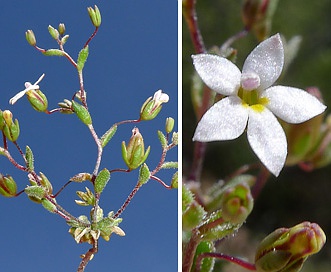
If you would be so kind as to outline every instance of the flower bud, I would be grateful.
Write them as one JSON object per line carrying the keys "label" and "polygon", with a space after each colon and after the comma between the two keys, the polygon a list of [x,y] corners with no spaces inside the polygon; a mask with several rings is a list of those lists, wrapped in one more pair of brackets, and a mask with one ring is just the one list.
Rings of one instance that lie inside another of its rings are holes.
{"label": "flower bud", "polygon": [[13,123],[12,117],[13,117],[11,112],[8,110],[6,110],[2,112],[2,117],[5,123],[5,124],[3,127],[3,132],[7,139],[13,142],[16,141],[19,135],[20,131],[19,124],[17,118]]}
{"label": "flower bud", "polygon": [[326,242],[326,237],[324,232],[316,223],[304,222],[291,228],[281,228],[276,230],[267,236],[260,244],[256,252],[255,263],[257,272],[293,272],[300,271],[304,263],[309,256],[318,252],[319,252]]}
{"label": "flower bud", "polygon": [[242,19],[247,30],[252,30],[257,38],[261,41],[265,39],[269,36],[271,28],[271,24],[272,18],[278,3],[278,0],[267,1],[263,0],[245,0],[242,9]]}
{"label": "flower bud", "polygon": [[60,23],[58,27],[58,31],[61,36],[65,33],[65,24],[64,23]]}
{"label": "flower bud", "polygon": [[165,130],[167,133],[171,133],[174,127],[175,122],[173,118],[171,117],[169,117],[166,119]]}
{"label": "flower bud", "polygon": [[36,111],[41,112],[47,112],[48,102],[48,101],[45,95],[39,90],[38,90],[33,89],[26,92],[27,98],[31,105]]}
{"label": "flower bud", "polygon": [[34,34],[32,30],[28,30],[25,32],[26,38],[26,39],[31,46],[36,46],[36,39]]}
{"label": "flower bud", "polygon": [[48,26],[48,30],[53,39],[58,40],[59,38],[59,31],[50,25]]}
{"label": "flower bud", "polygon": [[94,206],[95,204],[95,197],[93,193],[86,187],[85,186],[86,192],[78,191],[76,193],[81,200],[75,200],[75,201],[78,205],[85,206],[89,206],[87,205]]}
{"label": "flower bud", "polygon": [[88,13],[92,23],[95,27],[99,27],[101,24],[101,15],[99,10],[97,6],[95,4],[94,9],[92,7],[88,7]]}
{"label": "flower bud", "polygon": [[253,198],[251,194],[249,186],[244,183],[242,183],[229,188],[224,191],[222,196],[221,203],[222,215],[225,220],[230,222],[234,224],[239,224],[244,222],[252,210],[253,208]]}
{"label": "flower bud", "polygon": [[90,114],[86,108],[82,105],[78,103],[73,100],[71,101],[72,105],[72,108],[73,110],[81,121],[86,125],[88,125],[92,124],[92,120]]}
{"label": "flower bud", "polygon": [[142,136],[140,133],[138,128],[134,128],[132,131],[132,135],[129,142],[127,146],[126,146],[124,140],[122,143],[122,155],[124,160],[126,164],[129,168],[131,170],[138,168],[142,163],[144,163],[148,156],[150,151],[150,147],[149,146],[145,152],[144,145],[144,141]]}
{"label": "flower bud", "polygon": [[3,176],[0,172],[0,194],[6,197],[12,197],[16,196],[17,191],[17,187],[16,183],[13,178],[9,175]]}
{"label": "flower bud", "polygon": [[140,111],[140,119],[143,120],[151,120],[155,118],[161,110],[162,109],[162,105],[163,103],[167,103],[169,101],[169,97],[167,94],[163,93],[162,94],[162,90],[158,90],[154,95],[153,98],[149,97],[144,103]]}

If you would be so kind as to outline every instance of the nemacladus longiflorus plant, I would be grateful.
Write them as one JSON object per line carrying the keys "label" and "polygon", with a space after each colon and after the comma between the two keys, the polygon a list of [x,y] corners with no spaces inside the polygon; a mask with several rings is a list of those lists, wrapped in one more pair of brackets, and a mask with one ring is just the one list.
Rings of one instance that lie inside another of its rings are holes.
{"label": "nemacladus longiflorus plant", "polygon": [[[156,91],[154,95],[148,98],[137,113],[138,118],[134,120],[126,120],[115,123],[100,137],[96,132],[93,125],[93,119],[88,109],[88,104],[84,87],[83,69],[89,53],[89,45],[101,25],[101,15],[97,5],[94,8],[88,7],[88,13],[95,30],[81,50],[76,61],[65,51],[64,46],[70,36],[65,34],[65,25],[61,24],[56,28],[49,26],[48,30],[51,36],[58,44],[58,49],[44,49],[38,46],[35,35],[31,29],[26,32],[26,38],[29,44],[46,56],[61,56],[66,58],[77,71],[79,78],[79,90],[70,98],[58,103],[59,107],[54,109],[48,109],[47,92],[42,92],[40,85],[44,75],[43,73],[35,83],[25,82],[25,88],[10,99],[10,104],[15,104],[21,97],[26,96],[31,105],[36,111],[48,114],[60,113],[76,115],[89,131],[96,144],[97,154],[93,172],[84,172],[74,175],[57,193],[53,193],[53,185],[46,175],[46,170],[42,172],[35,170],[34,161],[40,159],[34,157],[32,149],[28,146],[23,151],[19,144],[20,127],[18,119],[14,119],[12,112],[8,110],[0,111],[0,129],[2,133],[3,144],[0,148],[0,154],[10,162],[15,168],[26,173],[28,183],[22,191],[18,191],[16,183],[12,175],[0,174],[0,194],[6,197],[15,197],[24,193],[33,201],[40,204],[48,211],[61,217],[70,227],[69,232],[77,243],[89,243],[92,247],[83,255],[77,271],[84,271],[88,263],[98,251],[98,240],[102,238],[108,241],[113,233],[122,236],[126,234],[119,226],[122,220],[120,216],[140,188],[150,180],[156,181],[169,190],[177,187],[178,173],[174,173],[169,186],[157,176],[158,172],[163,169],[174,169],[178,168],[177,162],[171,161],[166,161],[167,152],[178,145],[177,133],[173,131],[175,120],[170,117],[165,120],[165,133],[158,131],[157,135],[161,144],[162,153],[159,161],[154,169],[150,169],[146,162],[151,149],[149,145],[146,149],[144,139],[137,126],[140,122],[153,120],[161,110],[164,103],[168,102],[169,96],[160,90]],[[137,183],[121,207],[115,212],[111,211],[105,214],[99,204],[102,194],[114,172],[120,172],[127,173],[135,170],[139,169]],[[122,156],[127,168],[119,169],[100,169],[100,165],[104,148],[112,138],[120,126],[126,124],[134,124],[131,137],[128,142],[122,141]],[[88,215],[74,216],[57,202],[57,197],[70,182],[84,183],[88,185],[81,191],[76,192],[80,200],[75,200],[78,205],[92,207]],[[18,154],[18,158],[11,146],[10,141]]]}
{"label": "nemacladus longiflorus plant", "polygon": [[[242,7],[242,16],[244,24],[244,30],[231,37],[221,46],[206,50],[198,24],[198,16],[195,9],[196,0],[183,0],[183,12],[196,53],[192,55],[192,66],[196,69],[192,79],[191,95],[197,120],[197,124],[193,137],[195,143],[194,157],[192,161],[192,169],[183,185],[182,196],[183,254],[182,272],[197,271],[206,272],[223,270],[215,269],[215,259],[224,260],[235,263],[248,270],[262,272],[299,272],[309,256],[320,251],[326,241],[326,235],[318,224],[305,221],[289,228],[278,228],[262,240],[256,250],[254,263],[250,263],[245,260],[219,252],[217,248],[225,238],[230,239],[242,226],[253,209],[255,199],[271,173],[277,178],[284,166],[298,165],[305,170],[310,170],[330,164],[331,134],[330,117],[323,121],[326,108],[316,87],[305,90],[275,84],[294,56],[298,48],[297,40],[286,42],[280,34],[270,35],[271,20],[278,1],[245,0]],[[206,189],[201,178],[206,142],[230,140],[236,139],[243,133],[247,134],[248,143],[261,163],[260,173],[255,176],[245,173],[254,167],[244,166],[228,178],[220,181]],[[247,35],[252,32],[260,42],[247,57],[241,70],[234,64],[238,52],[231,47],[232,43]]]}

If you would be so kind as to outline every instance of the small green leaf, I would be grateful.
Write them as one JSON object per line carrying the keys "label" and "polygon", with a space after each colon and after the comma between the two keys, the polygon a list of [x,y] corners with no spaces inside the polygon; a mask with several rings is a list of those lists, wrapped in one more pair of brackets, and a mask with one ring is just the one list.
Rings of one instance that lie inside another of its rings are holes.
{"label": "small green leaf", "polygon": [[101,170],[95,180],[95,192],[100,194],[104,189],[108,182],[110,178],[110,174],[108,170],[106,168],[102,170]]}
{"label": "small green leaf", "polygon": [[26,151],[25,156],[27,163],[27,167],[29,171],[33,171],[34,169],[34,157],[32,151],[29,146],[26,146]]}
{"label": "small green leaf", "polygon": [[165,135],[159,130],[158,131],[158,137],[162,147],[165,148],[167,145],[167,140]]}
{"label": "small green leaf", "polygon": [[89,47],[87,46],[83,48],[79,53],[77,63],[77,68],[78,72],[81,72],[83,69],[86,61],[88,57],[89,51]]}
{"label": "small green leaf", "polygon": [[178,172],[179,171],[175,172],[172,178],[171,183],[171,187],[175,189],[179,188],[178,187]]}
{"label": "small green leaf", "polygon": [[150,177],[150,172],[148,166],[144,163],[141,167],[139,173],[139,183],[142,185],[148,182],[148,181]]}
{"label": "small green leaf", "polygon": [[34,186],[27,186],[24,190],[27,195],[28,195],[30,199],[36,202],[39,202],[39,204],[44,197],[45,197],[46,193],[44,188],[40,186],[36,185]]}
{"label": "small green leaf", "polygon": [[65,56],[65,52],[58,49],[49,49],[43,52],[42,53],[46,56]]}
{"label": "small green leaf", "polygon": [[163,169],[169,169],[171,168],[178,169],[178,162],[164,162],[161,167]]}
{"label": "small green leaf", "polygon": [[102,147],[105,147],[114,135],[116,133],[117,129],[117,125],[113,125],[101,138],[101,143]]}

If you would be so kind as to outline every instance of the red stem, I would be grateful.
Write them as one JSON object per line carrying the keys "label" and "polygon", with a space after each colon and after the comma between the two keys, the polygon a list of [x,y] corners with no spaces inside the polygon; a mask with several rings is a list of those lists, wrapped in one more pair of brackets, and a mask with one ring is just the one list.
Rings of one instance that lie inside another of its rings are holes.
{"label": "red stem", "polygon": [[255,271],[256,271],[256,268],[254,264],[247,262],[238,258],[220,253],[207,252],[199,255],[196,260],[196,267],[195,271],[200,271],[200,268],[202,263],[202,259],[210,257],[229,261],[230,262],[237,264],[244,268],[248,270]]}

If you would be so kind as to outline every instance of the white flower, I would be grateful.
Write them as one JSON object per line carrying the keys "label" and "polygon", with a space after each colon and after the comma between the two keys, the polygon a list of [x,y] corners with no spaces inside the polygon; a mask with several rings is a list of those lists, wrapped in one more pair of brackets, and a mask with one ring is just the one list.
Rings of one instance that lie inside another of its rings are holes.
{"label": "white flower", "polygon": [[162,90],[159,90],[155,92],[153,96],[153,99],[157,105],[158,104],[167,103],[169,101],[169,97],[166,93],[162,93]]}
{"label": "white flower", "polygon": [[247,135],[249,143],[255,153],[272,174],[278,176],[285,163],[287,152],[287,143],[285,134],[275,115],[289,123],[300,123],[308,120],[322,113],[327,108],[319,100],[301,89],[283,86],[276,86],[270,87],[279,77],[283,68],[284,60],[284,51],[280,36],[276,34],[258,45],[250,54],[244,63],[242,73],[233,63],[226,59],[215,55],[201,54],[192,56],[195,69],[206,85],[218,93],[227,96],[215,104],[207,111],[198,124],[193,139],[195,141],[205,142],[235,139],[241,135],[247,126]]}
{"label": "white flower", "polygon": [[16,101],[25,95],[25,93],[31,90],[39,90],[39,85],[37,85],[43,78],[45,75],[46,74],[42,74],[38,80],[33,84],[32,84],[29,82],[25,82],[25,89],[16,94],[16,95],[9,100],[9,103],[13,105],[14,103],[15,105]]}

